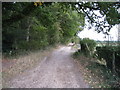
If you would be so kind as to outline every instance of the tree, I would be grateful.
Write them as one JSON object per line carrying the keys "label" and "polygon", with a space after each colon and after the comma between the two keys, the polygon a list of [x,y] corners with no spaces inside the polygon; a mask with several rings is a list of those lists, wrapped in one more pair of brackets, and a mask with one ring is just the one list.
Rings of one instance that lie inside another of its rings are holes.
{"label": "tree", "polygon": [[[116,10],[120,7],[118,2],[105,2],[107,3],[101,2],[75,2],[53,3],[55,2],[49,3],[45,2],[44,4],[39,6],[35,6],[32,2],[27,3],[23,3],[17,2],[16,3],[12,2],[8,2],[6,3],[2,3],[2,9],[3,13],[2,17],[3,31],[2,30],[3,36],[3,46],[4,50],[10,49],[17,49],[21,47],[22,49],[25,45],[24,44],[28,45],[30,47],[36,47],[31,43],[36,43],[37,46],[36,49],[37,47],[41,48],[44,47],[48,45],[53,45],[57,43],[65,43],[67,42],[77,34],[77,32],[83,29],[80,27],[84,27],[85,21],[84,23],[85,16],[88,17],[88,21],[93,25],[96,26],[96,31],[100,32],[103,31],[106,35],[112,26],[113,26],[119,23],[120,22],[119,15],[118,11]],[[104,21],[98,22],[95,20],[104,16]],[[96,11],[100,12],[102,16],[100,16],[96,15],[94,11]],[[29,47],[24,47],[27,48]]]}
{"label": "tree", "polygon": [[[74,4],[79,6],[74,8],[78,11],[78,12],[82,10],[84,12],[88,19],[88,23],[89,22],[96,27],[96,31],[98,32],[102,32],[101,31],[105,34],[109,34],[108,33],[113,26],[120,23],[120,16],[118,12],[118,10],[120,6],[119,2],[83,2],[79,3],[76,3]],[[98,16],[100,15],[95,14],[95,11],[101,12],[99,13],[103,16]],[[96,21],[97,18],[97,20],[103,18],[101,17],[105,17],[104,20],[100,21]]]}
{"label": "tree", "polygon": [[81,52],[84,53],[84,54],[90,56],[88,55],[92,56],[94,52],[96,46],[96,42],[93,40],[88,38],[84,38],[80,40],[81,48]]}
{"label": "tree", "polygon": [[[106,35],[107,33],[112,27],[113,26],[120,23],[120,17],[118,11],[118,10],[120,6],[119,2],[69,2],[71,3],[65,2],[67,3],[60,3],[62,6],[61,7],[65,6],[64,7],[63,9],[65,12],[66,8],[70,8],[71,7],[75,10],[81,13],[81,11],[88,17],[88,21],[93,25],[96,26],[96,31],[100,32],[103,31]],[[19,14],[14,15],[14,12],[12,15],[11,14],[9,18],[3,20],[3,25],[7,25],[5,24],[8,23],[10,24],[14,22],[18,21],[23,18],[26,18],[24,17],[34,14],[31,12],[36,11],[37,8],[40,8],[35,6],[35,5],[32,4],[34,3],[26,3],[28,4],[23,6],[26,7],[20,11]],[[7,5],[3,3],[3,10],[4,8],[3,12],[6,8],[10,8],[14,7],[10,5],[13,4],[15,5],[16,3],[7,3],[9,5]],[[46,2],[41,6],[39,7],[43,7],[48,6],[50,5],[54,3],[55,2],[51,3]],[[105,19],[104,20],[99,22],[94,19],[99,19],[103,17],[105,17]],[[94,11],[98,11],[100,12],[102,16],[99,16],[94,13]],[[17,3],[17,4],[21,4],[19,3]],[[104,29],[105,28],[107,29]]]}
{"label": "tree", "polygon": [[[64,6],[64,9],[66,10],[63,10],[62,4],[58,3],[53,3],[52,5],[39,7],[34,10],[34,12],[29,13],[30,15],[23,17],[19,18],[19,20],[17,19],[17,21],[13,22],[12,23],[11,18],[13,18],[13,16],[20,15],[23,10],[25,10],[26,6],[23,5],[25,5],[29,6],[30,3],[6,3],[7,6],[6,7],[4,2],[3,10],[3,14],[6,16],[3,15],[3,51],[8,51],[13,50],[11,51],[18,50],[33,50],[42,49],[48,46],[52,45],[52,46],[59,43],[67,43],[80,29],[81,31],[80,25],[84,26],[84,16],[81,12],[81,14],[79,14],[71,8],[66,8],[66,6]],[[7,27],[6,24],[8,23],[4,22],[4,21],[8,20],[10,20],[10,23]],[[8,9],[8,6],[11,7],[11,10],[9,7]],[[13,21],[16,20],[16,19],[13,19]],[[11,13],[10,15],[8,14]],[[6,17],[8,16],[9,18]],[[23,12],[22,14],[24,14]],[[9,44],[9,48],[8,46]],[[22,10],[19,10],[20,9]]]}

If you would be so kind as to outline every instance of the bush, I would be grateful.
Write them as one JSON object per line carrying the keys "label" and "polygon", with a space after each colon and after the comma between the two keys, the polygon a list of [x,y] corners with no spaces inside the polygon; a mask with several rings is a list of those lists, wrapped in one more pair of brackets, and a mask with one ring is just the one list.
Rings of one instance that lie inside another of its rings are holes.
{"label": "bush", "polygon": [[120,75],[120,70],[119,72],[120,68],[120,63],[119,65],[120,61],[119,58],[120,60],[120,47],[116,46],[105,46],[103,47],[96,47],[96,54],[97,54],[99,59],[103,59],[102,58],[106,60],[106,64],[108,68],[112,70],[113,64],[112,66],[113,55],[113,51],[115,54],[115,64],[116,68],[115,68],[119,75]]}
{"label": "bush", "polygon": [[88,56],[89,55],[91,54],[89,53],[93,54],[96,44],[96,42],[95,41],[88,38],[83,38],[85,39],[80,40],[81,50],[81,52]]}

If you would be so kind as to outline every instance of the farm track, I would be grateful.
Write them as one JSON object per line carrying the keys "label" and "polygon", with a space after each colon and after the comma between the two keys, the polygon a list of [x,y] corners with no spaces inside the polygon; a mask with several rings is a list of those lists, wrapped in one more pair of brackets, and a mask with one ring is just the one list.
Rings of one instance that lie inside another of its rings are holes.
{"label": "farm track", "polygon": [[74,51],[71,47],[63,46],[55,50],[47,57],[41,62],[34,68],[30,70],[25,71],[24,73],[20,74],[11,80],[8,85],[8,88],[86,88],[90,87],[84,82],[83,77],[80,71],[78,64],[72,59],[71,55]]}

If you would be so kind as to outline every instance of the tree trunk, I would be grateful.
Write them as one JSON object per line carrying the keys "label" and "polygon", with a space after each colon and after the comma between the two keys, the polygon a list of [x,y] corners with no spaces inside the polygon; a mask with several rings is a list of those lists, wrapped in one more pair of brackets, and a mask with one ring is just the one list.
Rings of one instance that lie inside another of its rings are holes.
{"label": "tree trunk", "polygon": [[28,25],[27,32],[26,41],[29,42],[30,36],[30,26],[31,28],[30,18],[28,18]]}
{"label": "tree trunk", "polygon": [[30,25],[29,25],[27,30],[27,34],[26,41],[28,42],[30,37],[29,34],[30,29]]}
{"label": "tree trunk", "polygon": [[92,55],[92,54],[87,44],[88,43],[85,44],[87,48],[90,53],[90,58]]}

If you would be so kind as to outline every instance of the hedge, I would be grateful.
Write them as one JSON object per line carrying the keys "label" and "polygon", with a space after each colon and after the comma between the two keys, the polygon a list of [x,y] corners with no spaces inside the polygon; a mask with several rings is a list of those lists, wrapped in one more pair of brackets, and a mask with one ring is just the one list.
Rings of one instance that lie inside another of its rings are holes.
{"label": "hedge", "polygon": [[99,59],[103,59],[102,58],[106,60],[106,64],[108,68],[112,70],[113,66],[112,64],[113,56],[113,52],[115,55],[115,67],[116,73],[117,71],[120,76],[120,47],[118,46],[105,46],[103,47],[96,47],[96,52],[98,56]]}

